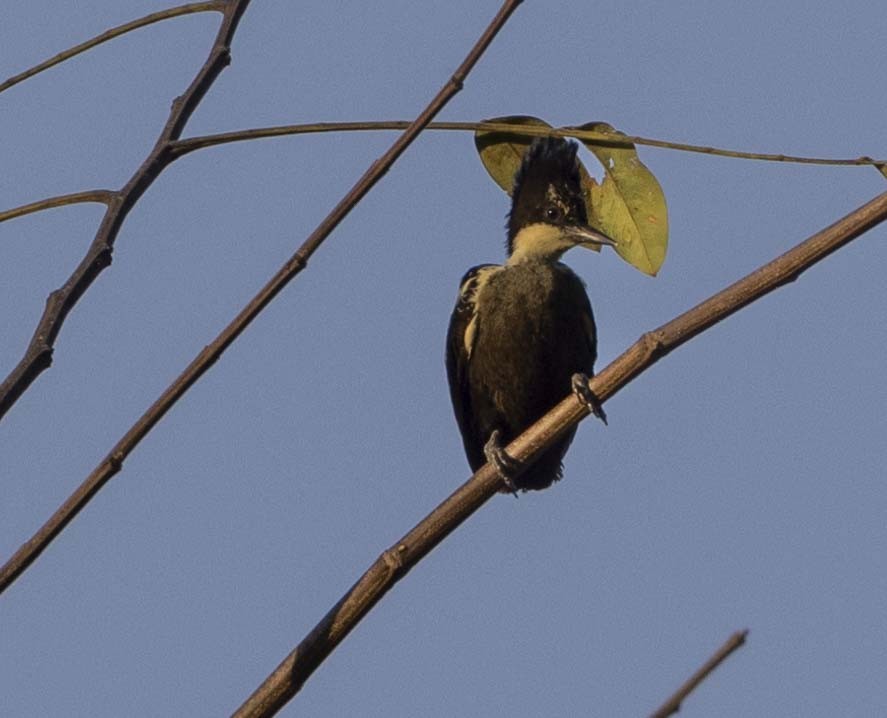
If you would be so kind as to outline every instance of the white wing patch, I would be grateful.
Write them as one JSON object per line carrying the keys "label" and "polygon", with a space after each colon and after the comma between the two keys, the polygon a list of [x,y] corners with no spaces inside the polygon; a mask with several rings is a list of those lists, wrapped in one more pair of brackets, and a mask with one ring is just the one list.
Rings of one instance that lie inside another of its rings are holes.
{"label": "white wing patch", "polygon": [[463,335],[463,346],[466,358],[470,359],[477,332],[478,316],[477,308],[478,304],[478,298],[483,288],[494,273],[502,268],[496,265],[481,268],[475,273],[461,286],[459,302],[467,308],[471,316]]}
{"label": "white wing patch", "polygon": [[466,357],[470,360],[477,327],[477,315],[475,314],[470,321],[465,331],[463,341]]}

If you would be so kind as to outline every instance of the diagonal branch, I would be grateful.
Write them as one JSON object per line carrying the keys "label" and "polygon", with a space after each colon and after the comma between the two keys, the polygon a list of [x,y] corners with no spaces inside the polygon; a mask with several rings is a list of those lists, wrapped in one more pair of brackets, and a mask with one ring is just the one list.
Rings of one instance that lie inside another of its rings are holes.
{"label": "diagonal branch", "polygon": [[0,93],[12,87],[17,84],[105,42],[139,28],[164,20],[188,14],[210,11],[225,12],[226,0],[212,0],[205,2],[192,3],[156,12],[135,20],[110,29],[86,41],[68,49],[37,65],[9,78],[0,84]]}
{"label": "diagonal branch", "polygon": [[[382,177],[431,120],[462,87],[466,77],[507,20],[523,0],[505,0],[498,13],[456,71],[423,111],[398,138],[383,156],[376,160],[283,266],[210,344],[206,346],[117,443],[105,458],[51,517],[0,569],[0,594],[4,591],[38,556],[102,487],[122,468],[123,461],[174,404],[215,362],[271,300],[306,266],[309,258],[353,208]],[[186,94],[185,99],[180,98],[174,105],[183,108],[197,103]],[[191,86],[195,87],[207,73],[201,73]],[[188,114],[183,114],[178,121],[183,123]],[[173,132],[170,128],[168,137],[173,140]],[[164,142],[161,146],[164,150],[169,145]]]}
{"label": "diagonal branch", "polygon": [[748,633],[747,629],[734,633],[683,685],[679,687],[675,693],[652,714],[649,718],[668,718],[672,715],[679,712],[683,701],[697,686],[734,652],[744,644]]}
{"label": "diagonal branch", "polygon": [[230,43],[240,18],[250,0],[227,0],[222,6],[224,10],[223,19],[208,58],[184,94],[174,101],[168,118],[157,141],[146,159],[122,189],[102,198],[108,204],[102,222],[84,257],[64,285],[49,295],[45,308],[22,359],[0,386],[0,420],[41,372],[50,366],[55,340],[69,312],[103,269],[110,265],[115,240],[127,214],[141,196],[173,159],[169,151],[169,144],[179,138],[186,122],[223,68],[230,62]]}
{"label": "diagonal branch", "polygon": [[[396,543],[382,554],[234,714],[235,718],[255,718],[272,715],[297,692],[314,671],[385,594],[417,563],[501,488],[501,478],[488,463]],[[645,334],[590,382],[590,388],[603,403],[657,361],[701,332],[777,288],[796,279],[802,272],[877,224],[887,219],[887,193],[883,193],[832,225],[812,236],[789,251],[669,322]],[[588,409],[572,395],[567,397],[508,446],[507,453],[522,463],[524,469],[563,433],[588,415]]]}

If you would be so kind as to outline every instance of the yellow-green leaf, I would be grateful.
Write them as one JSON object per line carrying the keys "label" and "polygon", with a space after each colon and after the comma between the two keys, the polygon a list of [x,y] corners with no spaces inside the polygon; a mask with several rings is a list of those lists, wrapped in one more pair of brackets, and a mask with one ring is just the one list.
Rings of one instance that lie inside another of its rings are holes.
{"label": "yellow-green leaf", "polygon": [[[604,167],[604,181],[599,185],[580,162],[580,176],[591,225],[612,237],[617,243],[616,251],[628,262],[646,274],[656,275],[666,256],[668,232],[667,211],[664,195],[658,181],[639,159],[634,145],[621,140],[618,146],[607,145],[598,140],[582,140]],[[482,162],[494,181],[510,195],[513,189],[513,180],[527,149],[537,135],[520,133],[521,126],[552,129],[546,121],[530,116],[507,116],[489,119],[484,122],[515,126],[513,130],[478,130],[475,134],[475,143]],[[572,130],[590,131],[610,136],[617,140],[625,136],[606,123],[588,123]]]}
{"label": "yellow-green leaf", "polygon": [[514,176],[522,161],[525,152],[534,139],[533,135],[520,134],[519,126],[524,125],[551,128],[549,124],[536,117],[519,115],[488,119],[483,122],[516,125],[516,132],[505,132],[497,130],[479,130],[475,132],[475,144],[483,165],[496,183],[510,195],[512,193]]}
{"label": "yellow-green leaf", "polygon": [[[515,125],[515,131],[509,132],[498,130],[478,130],[475,134],[475,143],[482,162],[490,175],[497,184],[511,196],[514,177],[522,162],[524,154],[537,135],[520,134],[520,126],[542,127],[551,129],[551,125],[540,119],[532,116],[516,115],[483,120],[488,123]],[[580,172],[581,182],[587,198],[589,187],[595,182],[580,161]],[[600,252],[601,248],[597,246],[587,246],[590,250]]]}
{"label": "yellow-green leaf", "polygon": [[[589,214],[589,223],[609,235],[617,242],[616,251],[629,263],[649,275],[656,275],[665,258],[668,238],[667,209],[664,194],[656,178],[639,159],[634,145],[609,146],[585,139],[584,143],[605,168],[604,181],[599,185],[590,178],[588,184],[583,183]],[[589,123],[573,129],[608,133],[617,138],[624,135],[605,122]]]}

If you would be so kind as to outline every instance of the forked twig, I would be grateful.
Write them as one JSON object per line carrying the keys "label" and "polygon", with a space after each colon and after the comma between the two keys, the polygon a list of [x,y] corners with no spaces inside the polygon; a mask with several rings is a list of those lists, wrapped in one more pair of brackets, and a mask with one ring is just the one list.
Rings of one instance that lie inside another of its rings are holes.
{"label": "forked twig", "polygon": [[105,458],[35,534],[0,569],[0,593],[6,589],[39,555],[89,501],[122,467],[123,461],[182,395],[210,368],[226,349],[264,308],[307,264],[308,259],[358,202],[382,177],[431,120],[461,88],[466,77],[508,18],[523,0],[505,0],[498,13],[454,74],[407,130],[396,140],[385,154],[375,161],[291,257],[211,343],[207,345],[115,445]]}
{"label": "forked twig", "polygon": [[0,83],[0,93],[50,68],[76,56],[103,43],[139,28],[164,20],[188,14],[210,11],[225,12],[226,0],[211,0],[207,2],[192,3],[159,11],[110,29],[86,41],[68,49]]}
{"label": "forked twig", "polygon": [[[240,19],[250,0],[227,0],[217,4],[223,12],[223,20],[207,59],[186,91],[173,102],[168,119],[148,156],[122,189],[100,197],[107,206],[102,222],[84,257],[64,284],[49,295],[45,308],[23,357],[0,386],[0,420],[38,375],[51,364],[54,342],[69,312],[95,279],[110,263],[116,237],[128,213],[140,197],[173,159],[169,149],[171,143],[179,137],[190,116],[222,70],[230,61],[230,43]],[[47,206],[71,203],[73,195],[41,201]],[[33,204],[11,210],[16,216],[35,210]]]}
{"label": "forked twig", "polygon": [[735,651],[744,644],[748,633],[748,629],[735,632],[684,684],[682,684],[649,718],[668,718],[679,711],[683,701],[700,683]]}

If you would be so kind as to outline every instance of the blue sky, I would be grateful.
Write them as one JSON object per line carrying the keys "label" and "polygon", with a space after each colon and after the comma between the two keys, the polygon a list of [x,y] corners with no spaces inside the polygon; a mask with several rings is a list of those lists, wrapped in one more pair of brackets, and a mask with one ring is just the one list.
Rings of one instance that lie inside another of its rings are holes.
{"label": "blue sky", "polygon": [[[750,628],[749,642],[688,700],[682,716],[877,715],[887,712],[887,540],[885,466],[886,229],[878,227],[785,287],[700,336],[641,376],[606,405],[610,425],[583,423],[567,459],[564,481],[544,493],[494,499],[402,580],[318,671],[281,715],[646,716],[735,629]],[[459,279],[470,265],[502,259],[507,199],[483,171],[468,133],[424,134],[328,240],[309,266],[139,446],[121,472],[0,600],[0,672],[5,716],[221,716],[233,711],[382,551],[469,476],[444,383],[443,342]],[[274,272],[394,137],[390,132],[285,137],[202,150],[171,165],[131,212],[117,240],[114,260],[71,313],[57,342],[54,362],[0,423],[0,555],[7,558],[84,478],[137,417]],[[440,118],[471,121],[504,114],[534,114],[557,126],[605,120],[628,134],[753,151],[836,157],[886,157],[882,55],[887,19],[879,2],[854,2],[852,11],[826,2],[525,2]],[[184,136],[295,122],[413,118],[449,76],[499,6],[475,0],[449,3],[253,3],[241,21],[229,66],[194,115]],[[586,280],[599,325],[601,369],[634,340],[887,189],[875,170],[774,164],[639,148],[667,194],[671,229],[669,254],[657,279],[645,277],[610,253],[569,253],[565,260]],[[0,95],[0,210],[68,191],[121,186],[145,157],[177,96],[203,63],[219,20],[208,14],[173,20],[127,35]],[[19,360],[49,292],[64,281],[94,235],[101,207],[77,204],[0,224],[0,374]],[[137,0],[82,4],[34,1],[6,7],[0,31],[0,80],[110,27],[166,6]]]}

